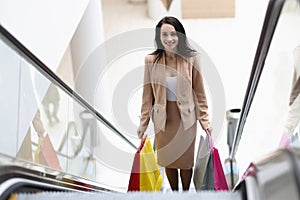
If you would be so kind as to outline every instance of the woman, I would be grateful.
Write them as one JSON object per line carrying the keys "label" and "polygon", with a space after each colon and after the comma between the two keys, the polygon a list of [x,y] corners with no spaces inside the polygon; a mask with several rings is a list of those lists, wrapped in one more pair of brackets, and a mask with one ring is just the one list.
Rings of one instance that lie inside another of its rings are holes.
{"label": "woman", "polygon": [[179,187],[178,184],[178,169],[180,172],[180,176],[183,190],[189,190],[194,162],[194,155],[197,121],[198,120],[203,130],[210,136],[212,130],[209,120],[207,102],[202,77],[200,73],[200,66],[199,57],[196,51],[191,48],[188,44],[184,28],[178,19],[171,17],[165,17],[157,23],[155,35],[156,50],[145,57],[144,82],[140,125],[137,132],[139,138],[143,138],[151,116],[154,125],[158,164],[164,168],[172,190],[177,191]]}
{"label": "woman", "polygon": [[288,110],[287,118],[284,125],[284,129],[280,140],[280,147],[291,147],[292,143],[294,142],[293,140],[294,136],[293,134],[296,127],[299,126],[300,116],[300,64],[300,45],[299,45],[294,49],[293,54],[294,70],[294,74],[291,93],[289,99],[290,100],[289,105],[289,112]]}

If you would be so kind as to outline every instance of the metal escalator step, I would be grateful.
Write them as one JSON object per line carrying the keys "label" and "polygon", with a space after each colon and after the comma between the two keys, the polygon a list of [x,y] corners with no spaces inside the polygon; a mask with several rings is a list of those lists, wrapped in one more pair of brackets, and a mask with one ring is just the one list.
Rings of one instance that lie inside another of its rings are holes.
{"label": "metal escalator step", "polygon": [[141,192],[119,193],[86,193],[64,192],[46,192],[35,194],[26,194],[28,193],[17,194],[17,200],[56,200],[60,199],[67,200],[77,200],[81,199],[86,200],[102,199],[109,200],[117,200],[121,199],[124,200],[163,200],[167,199],[170,200],[179,200],[184,199],[189,200],[194,199],[217,200],[241,200],[241,197],[239,193],[225,192],[204,191],[202,192],[193,193],[191,192],[182,193],[176,192],[170,192],[166,193],[158,192]]}

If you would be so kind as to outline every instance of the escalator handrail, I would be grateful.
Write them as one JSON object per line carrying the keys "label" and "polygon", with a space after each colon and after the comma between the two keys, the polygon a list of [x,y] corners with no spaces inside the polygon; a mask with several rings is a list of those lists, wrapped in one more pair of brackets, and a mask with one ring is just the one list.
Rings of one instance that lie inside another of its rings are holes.
{"label": "escalator handrail", "polygon": [[137,146],[135,145],[129,140],[102,115],[100,113],[75,91],[71,88],[63,81],[51,70],[39,59],[20,42],[11,34],[0,24],[0,37],[12,48],[26,58],[28,62],[29,62],[41,73],[46,77],[54,84],[64,91],[65,92],[73,99],[83,106],[87,110],[95,115],[99,121],[100,121],[111,130],[117,134],[124,140],[132,147],[137,150]]}
{"label": "escalator handrail", "polygon": [[284,4],[285,0],[270,0],[268,6],[265,17],[260,37],[259,42],[255,56],[248,84],[239,120],[235,135],[231,152],[230,153],[230,159],[234,160],[242,134],[248,114],[250,110],[253,99],[259,82],[262,71],[263,71],[264,65],[273,36],[281,11]]}
{"label": "escalator handrail", "polygon": [[64,173],[59,174],[57,175],[51,174],[51,172],[58,172],[51,169],[47,169],[49,173],[39,171],[16,165],[2,165],[0,168],[0,182],[1,180],[0,189],[0,200],[4,199],[8,199],[8,196],[13,193],[18,193],[23,187],[30,188],[29,190],[53,191],[86,192],[95,192],[112,193],[119,192],[101,186],[95,182],[93,182],[77,177],[66,177]]}

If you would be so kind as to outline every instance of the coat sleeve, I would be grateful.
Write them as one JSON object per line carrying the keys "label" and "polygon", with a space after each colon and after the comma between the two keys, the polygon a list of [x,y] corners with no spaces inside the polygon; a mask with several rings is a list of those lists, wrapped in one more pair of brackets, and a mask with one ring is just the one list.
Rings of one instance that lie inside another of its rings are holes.
{"label": "coat sleeve", "polygon": [[298,94],[298,95],[290,106],[289,109],[288,115],[287,119],[285,123],[285,128],[286,128],[288,132],[292,134],[299,123],[300,119],[300,94]]}
{"label": "coat sleeve", "polygon": [[142,97],[141,116],[139,130],[144,132],[147,128],[148,124],[149,124],[151,112],[154,100],[153,92],[152,87],[150,75],[150,69],[152,65],[152,63],[150,59],[146,56],[145,61],[144,73],[143,92]]}
{"label": "coat sleeve", "polygon": [[195,100],[197,111],[197,119],[198,119],[203,130],[204,130],[210,127],[209,117],[208,112],[208,107],[203,80],[203,78],[200,69],[200,59],[199,55],[196,55],[194,58],[193,64],[192,79],[192,83],[193,89],[195,96]]}

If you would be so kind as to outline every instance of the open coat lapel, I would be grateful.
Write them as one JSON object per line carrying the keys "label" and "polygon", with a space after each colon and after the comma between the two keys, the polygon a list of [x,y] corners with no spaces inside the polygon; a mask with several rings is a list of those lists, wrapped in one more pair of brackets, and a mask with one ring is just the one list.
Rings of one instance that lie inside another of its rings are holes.
{"label": "open coat lapel", "polygon": [[[187,129],[191,127],[196,121],[198,119],[204,131],[208,126],[210,128],[207,110],[207,104],[202,77],[199,70],[200,68],[200,64],[196,56],[185,58],[178,56],[177,59],[177,89],[176,87],[177,102],[184,128]],[[144,81],[143,94],[143,99],[141,113],[142,113],[139,130],[145,131],[148,125],[150,118],[151,117],[154,124],[155,132],[165,129],[166,117],[166,106],[167,102],[166,93],[166,77],[165,54],[155,63],[154,62],[156,55],[147,55],[145,61]],[[197,108],[197,113],[195,110],[195,105]]]}

